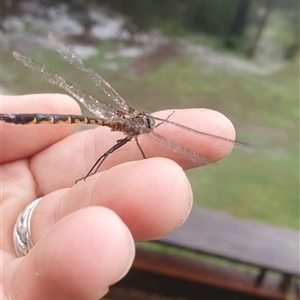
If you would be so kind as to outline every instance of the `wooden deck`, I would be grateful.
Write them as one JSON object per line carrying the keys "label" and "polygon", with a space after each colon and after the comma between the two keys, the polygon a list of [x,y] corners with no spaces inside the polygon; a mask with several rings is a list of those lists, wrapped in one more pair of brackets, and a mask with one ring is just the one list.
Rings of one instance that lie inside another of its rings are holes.
{"label": "wooden deck", "polygon": [[227,259],[258,267],[264,269],[271,270],[292,276],[300,276],[299,263],[299,241],[300,237],[299,232],[292,230],[280,228],[249,220],[242,220],[227,214],[214,211],[202,208],[195,207],[184,225],[171,233],[159,241],[162,243],[193,251]]}
{"label": "wooden deck", "polygon": [[214,264],[206,260],[202,261],[173,254],[162,253],[156,250],[138,247],[136,257],[132,269],[127,276],[113,287],[109,295],[114,297],[108,299],[128,299],[116,296],[124,293],[129,294],[129,289],[137,290],[144,295],[141,299],[156,299],[149,296],[159,295],[173,299],[239,299],[244,300],[275,299],[286,299],[293,300],[300,299],[299,288],[299,277],[300,273],[299,264],[299,232],[292,230],[280,228],[253,221],[239,219],[230,215],[198,207],[194,207],[186,222],[180,227],[162,239],[152,243],[160,243],[173,248],[183,249],[193,253],[197,253],[242,265],[252,266],[251,271],[230,267],[230,264]]}

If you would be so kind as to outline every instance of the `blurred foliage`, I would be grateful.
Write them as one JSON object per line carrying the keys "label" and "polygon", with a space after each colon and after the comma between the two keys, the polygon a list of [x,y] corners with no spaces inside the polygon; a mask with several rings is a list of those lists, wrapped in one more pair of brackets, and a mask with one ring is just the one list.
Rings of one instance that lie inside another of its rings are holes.
{"label": "blurred foliage", "polygon": [[[231,0],[229,6],[227,1],[221,0],[187,0],[183,1],[177,0],[144,0],[140,1],[130,0],[104,0],[101,2],[112,10],[127,16],[129,22],[136,25],[140,30],[158,29],[167,35],[186,36],[192,33],[203,33],[220,37],[222,38],[223,45],[239,53],[246,53],[249,45],[249,29],[252,30],[258,26],[258,22],[262,7],[266,5],[268,1],[235,0]],[[289,43],[285,44],[286,49],[284,56],[289,59],[299,51],[299,0],[294,0],[285,1],[283,0],[273,1],[273,10],[283,10],[292,16],[285,18],[289,30],[279,29],[278,34],[281,35],[281,39],[289,39]],[[289,32],[289,37],[283,36],[281,30],[285,33]],[[243,5],[245,11],[243,12]]]}
{"label": "blurred foliage", "polygon": [[231,0],[231,5],[222,0],[205,1],[193,0],[182,1],[176,0],[163,0],[159,1],[155,0],[145,0],[141,1],[129,0],[103,0],[102,2],[113,9],[129,17],[132,22],[142,29],[147,29],[156,27],[164,31],[165,27],[168,34],[183,34],[185,30],[200,31],[222,36],[226,33],[231,24],[239,0]]}
{"label": "blurred foliage", "polygon": [[102,2],[104,3],[112,9],[121,13],[128,17],[128,19],[132,22],[142,30],[147,30],[151,28],[159,28],[164,32],[168,34],[183,34],[184,22],[185,14],[187,10],[185,6],[180,1],[162,0],[163,1],[149,0],[137,1],[131,0],[127,1],[119,0],[103,0]]}
{"label": "blurred foliage", "polygon": [[276,0],[276,6],[281,9],[294,10],[299,12],[299,0]]}
{"label": "blurred foliage", "polygon": [[[286,58],[292,58],[299,52],[299,0],[267,0],[262,1],[250,0],[231,0],[228,6],[228,1],[220,0],[139,0],[141,1],[132,0],[39,0],[40,4],[44,6],[45,10],[62,4],[67,5],[74,18],[78,19],[84,27],[92,26],[98,20],[91,20],[88,11],[94,7],[103,8],[114,13],[120,13],[127,17],[128,23],[135,27],[137,30],[144,31],[151,29],[157,29],[169,36],[187,36],[192,33],[202,33],[221,37],[224,46],[238,53],[246,53],[249,46],[249,40],[255,28],[259,26],[257,23],[263,7],[270,1],[274,4],[272,12],[278,10],[285,12],[285,27],[278,28],[277,35],[279,44],[282,40],[285,48],[282,56]],[[14,11],[16,7],[22,0],[6,1],[1,7],[3,17],[7,15],[6,11]]]}
{"label": "blurred foliage", "polygon": [[189,28],[195,31],[202,31],[211,34],[219,35],[223,36],[227,33],[233,19],[236,9],[236,7],[239,1],[237,0],[231,0],[231,4],[229,6],[227,2],[222,0],[204,1],[200,1],[194,0],[189,7],[188,11],[187,20]]}

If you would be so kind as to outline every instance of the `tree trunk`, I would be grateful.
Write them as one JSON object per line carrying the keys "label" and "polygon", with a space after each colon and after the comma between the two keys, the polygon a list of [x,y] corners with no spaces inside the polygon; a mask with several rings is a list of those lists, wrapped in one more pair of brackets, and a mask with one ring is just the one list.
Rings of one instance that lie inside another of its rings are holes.
{"label": "tree trunk", "polygon": [[248,57],[253,57],[255,53],[258,43],[259,39],[266,24],[271,11],[274,4],[275,0],[267,0],[267,2],[261,15],[258,21],[257,29],[252,38],[252,39],[249,44],[248,53]]}
{"label": "tree trunk", "polygon": [[250,6],[250,0],[240,0],[237,6],[237,8],[234,19],[232,23],[230,31],[225,41],[225,47],[230,49],[235,48],[237,41],[243,34],[247,19],[247,13]]}

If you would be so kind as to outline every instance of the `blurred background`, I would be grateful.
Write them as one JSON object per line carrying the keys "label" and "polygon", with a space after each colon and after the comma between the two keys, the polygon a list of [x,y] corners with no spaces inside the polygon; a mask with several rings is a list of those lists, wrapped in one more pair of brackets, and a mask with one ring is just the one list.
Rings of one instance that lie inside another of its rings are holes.
{"label": "blurred background", "polygon": [[10,53],[14,50],[20,51],[65,77],[75,85],[102,99],[104,94],[67,63],[62,63],[59,56],[50,47],[46,37],[50,30],[67,42],[86,63],[103,76],[126,100],[133,107],[139,110],[155,111],[159,109],[201,107],[217,110],[226,115],[235,125],[238,139],[259,146],[258,150],[250,153],[237,149],[227,158],[217,164],[187,171],[193,188],[196,205],[228,213],[241,218],[256,220],[283,227],[299,228],[299,0],[233,0],[229,1],[215,0],[109,0],[67,0],[63,1],[45,0],[36,1],[2,0],[1,13],[1,94],[15,94],[64,92],[49,84],[37,74],[29,71],[14,59]]}

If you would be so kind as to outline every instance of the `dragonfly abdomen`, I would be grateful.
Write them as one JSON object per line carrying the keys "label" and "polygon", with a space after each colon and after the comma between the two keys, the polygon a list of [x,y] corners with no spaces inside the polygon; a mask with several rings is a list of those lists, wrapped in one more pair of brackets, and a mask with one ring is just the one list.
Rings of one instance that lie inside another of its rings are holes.
{"label": "dragonfly abdomen", "polygon": [[96,118],[79,115],[69,115],[49,114],[0,114],[0,120],[9,123],[25,125],[30,124],[85,124],[104,125],[105,122],[100,119]]}

